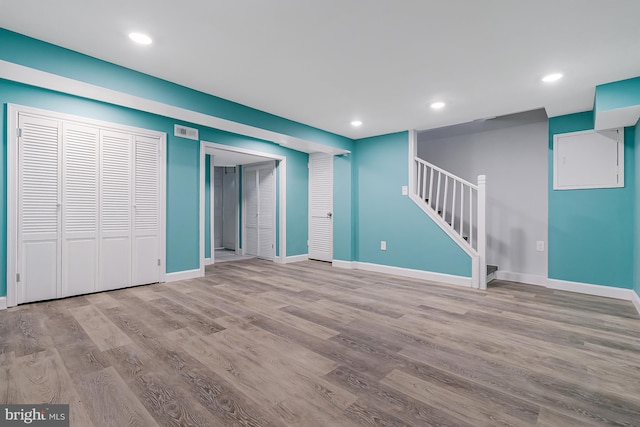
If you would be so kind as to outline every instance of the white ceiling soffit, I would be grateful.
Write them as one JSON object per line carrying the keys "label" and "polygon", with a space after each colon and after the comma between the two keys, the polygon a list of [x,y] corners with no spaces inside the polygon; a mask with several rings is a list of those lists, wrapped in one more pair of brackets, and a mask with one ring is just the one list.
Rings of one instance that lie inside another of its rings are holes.
{"label": "white ceiling soffit", "polygon": [[94,100],[147,112],[213,128],[272,142],[288,148],[309,153],[320,152],[335,155],[346,154],[350,151],[251,126],[163,103],[86,83],[5,61],[0,59],[0,78]]}
{"label": "white ceiling soffit", "polygon": [[631,126],[635,126],[640,117],[640,105],[634,105],[628,107],[618,108],[611,110],[599,112],[595,115],[595,123],[594,128],[597,130],[616,129]]}
{"label": "white ceiling soffit", "polygon": [[[493,0],[405,0],[397,1],[341,0],[306,1],[292,0],[187,0],[180,2],[113,0],[101,2],[82,2],[75,0],[1,0],[0,23],[2,27],[296,121],[355,139],[409,129],[429,129],[543,107],[552,116],[593,109],[594,86],[637,76],[640,71],[640,0],[547,0],[525,1]],[[126,35],[133,30],[148,33],[155,41],[149,46],[133,45]],[[551,72],[564,72],[564,79],[552,84],[543,84],[540,77]],[[444,101],[447,107],[436,111],[428,108],[433,101]],[[349,124],[356,118],[364,123],[356,129]]]}

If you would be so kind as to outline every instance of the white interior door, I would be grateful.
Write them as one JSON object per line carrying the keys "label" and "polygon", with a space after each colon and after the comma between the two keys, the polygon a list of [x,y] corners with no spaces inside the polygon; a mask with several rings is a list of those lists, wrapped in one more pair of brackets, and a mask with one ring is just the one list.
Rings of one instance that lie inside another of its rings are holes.
{"label": "white interior door", "polygon": [[238,193],[236,187],[236,168],[226,167],[223,168],[222,181],[222,221],[223,225],[222,230],[222,244],[225,249],[237,250],[237,234],[238,236],[237,225]]}
{"label": "white interior door", "polygon": [[275,166],[273,162],[245,167],[243,184],[244,198],[244,243],[244,253],[267,259],[273,259],[275,252]]}
{"label": "white interior door", "polygon": [[101,143],[101,174],[100,185],[101,189],[100,248],[100,273],[99,290],[105,290],[123,288],[131,285],[132,210],[132,158],[133,136],[130,134],[106,130],[102,130],[100,135]]}
{"label": "white interior door", "polygon": [[135,135],[134,140],[134,184],[133,188],[134,206],[134,229],[132,271],[132,285],[155,283],[159,281],[160,275],[161,244],[160,217],[160,155],[159,139]]}
{"label": "white interior door", "polygon": [[62,292],[60,296],[65,297],[97,291],[98,267],[98,197],[99,193],[98,180],[99,128],[65,122],[63,124],[62,205]]}
{"label": "white interior door", "polygon": [[60,228],[61,212],[60,208],[61,194],[61,149],[62,127],[59,121],[20,114],[18,118],[20,133],[18,139],[18,231],[17,253],[18,279],[17,304],[56,298],[60,295],[61,271],[59,260],[61,249]]}
{"label": "white interior door", "polygon": [[244,222],[244,245],[243,250],[244,254],[258,256],[258,198],[257,169],[245,168],[244,173],[243,185],[244,193]]}
{"label": "white interior door", "polygon": [[259,204],[258,215],[258,231],[259,239],[258,252],[257,256],[268,259],[273,259],[275,254],[275,182],[274,169],[273,165],[269,165],[258,169]]}
{"label": "white interior door", "polygon": [[328,154],[320,153],[309,154],[309,258],[324,261],[332,261],[333,257],[333,156]]}

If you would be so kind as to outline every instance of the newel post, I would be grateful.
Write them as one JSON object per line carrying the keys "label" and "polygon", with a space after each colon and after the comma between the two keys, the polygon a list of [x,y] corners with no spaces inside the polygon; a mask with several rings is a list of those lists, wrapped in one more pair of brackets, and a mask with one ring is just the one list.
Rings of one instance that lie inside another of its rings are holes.
{"label": "newel post", "polygon": [[477,250],[480,258],[479,267],[480,271],[479,278],[480,276],[479,288],[484,290],[487,286],[487,272],[486,249],[486,175],[479,175],[477,183],[478,185],[478,197],[477,226],[478,232],[477,239]]}

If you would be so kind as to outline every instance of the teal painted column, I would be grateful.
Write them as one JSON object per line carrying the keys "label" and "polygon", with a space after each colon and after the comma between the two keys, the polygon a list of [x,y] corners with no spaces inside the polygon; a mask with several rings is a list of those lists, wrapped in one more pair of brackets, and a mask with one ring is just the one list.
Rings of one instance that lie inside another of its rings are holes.
{"label": "teal painted column", "polygon": [[635,167],[634,148],[635,133],[633,128],[626,128],[624,133],[625,141],[625,188],[566,190],[553,190],[553,137],[557,134],[594,129],[594,117],[592,111],[552,118],[549,121],[549,239],[548,249],[549,263],[549,278],[589,284],[626,288],[631,288],[633,283],[633,259],[634,243],[633,238],[634,223]]}

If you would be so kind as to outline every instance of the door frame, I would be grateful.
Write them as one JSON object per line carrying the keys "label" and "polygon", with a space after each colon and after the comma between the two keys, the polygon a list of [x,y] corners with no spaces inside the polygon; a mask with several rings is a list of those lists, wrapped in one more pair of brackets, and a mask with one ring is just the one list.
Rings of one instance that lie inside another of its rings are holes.
{"label": "door frame", "polygon": [[[279,226],[278,241],[279,239],[279,247],[274,248],[274,262],[284,263],[286,258],[286,157],[284,156],[217,143],[208,141],[200,140],[200,262],[199,275],[204,277],[205,271],[205,238],[204,240],[205,228],[205,164],[206,154],[211,155],[212,163],[214,158],[216,150],[221,150],[258,156],[273,160],[278,161],[278,164],[274,171],[277,175],[275,176],[279,183],[276,190],[279,192],[279,199],[277,205],[279,212],[277,219]],[[241,227],[240,222],[241,218],[238,218],[237,224],[238,230]],[[237,246],[240,239],[236,239]],[[212,261],[214,261],[213,254],[212,252]],[[239,189],[239,185],[235,186]],[[211,239],[213,242],[213,234]]]}
{"label": "door frame", "polygon": [[19,207],[18,202],[19,183],[18,176],[19,159],[18,140],[18,118],[20,113],[42,116],[58,120],[69,121],[111,130],[156,138],[159,138],[159,204],[160,208],[159,217],[159,233],[160,239],[159,256],[161,265],[159,273],[159,282],[164,282],[166,278],[166,133],[152,130],[110,122],[38,108],[8,103],[7,108],[7,246],[7,290],[6,303],[7,307],[12,307],[17,305],[18,290],[17,273],[20,269],[17,264]]}

